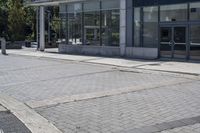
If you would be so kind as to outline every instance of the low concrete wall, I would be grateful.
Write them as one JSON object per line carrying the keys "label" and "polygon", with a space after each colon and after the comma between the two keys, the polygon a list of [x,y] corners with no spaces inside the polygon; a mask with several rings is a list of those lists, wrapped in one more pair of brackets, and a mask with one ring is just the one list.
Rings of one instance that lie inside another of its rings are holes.
{"label": "low concrete wall", "polygon": [[120,49],[119,47],[103,46],[95,46],[79,45],[73,45],[59,44],[59,52],[61,53],[76,54],[94,55],[109,56],[120,56]]}
{"label": "low concrete wall", "polygon": [[149,59],[157,59],[158,57],[158,48],[150,48],[134,47],[126,47],[126,57],[133,58]]}
{"label": "low concrete wall", "polygon": [[[75,54],[95,55],[108,56],[120,56],[120,47],[102,46],[98,46],[80,45],[73,45],[59,44],[59,51],[60,53]],[[125,52],[125,57],[132,58],[150,59],[157,59],[158,57],[158,49],[156,48],[148,48],[130,47],[126,47]]]}

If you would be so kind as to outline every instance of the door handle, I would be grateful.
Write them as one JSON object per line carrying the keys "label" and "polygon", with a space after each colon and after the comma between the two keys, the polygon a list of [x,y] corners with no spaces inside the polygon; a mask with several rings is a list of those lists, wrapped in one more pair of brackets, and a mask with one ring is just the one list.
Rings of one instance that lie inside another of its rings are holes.
{"label": "door handle", "polygon": [[169,44],[169,46],[173,46],[173,41],[170,41]]}
{"label": "door handle", "polygon": [[175,46],[176,45],[175,41],[170,41],[169,44],[169,46]]}

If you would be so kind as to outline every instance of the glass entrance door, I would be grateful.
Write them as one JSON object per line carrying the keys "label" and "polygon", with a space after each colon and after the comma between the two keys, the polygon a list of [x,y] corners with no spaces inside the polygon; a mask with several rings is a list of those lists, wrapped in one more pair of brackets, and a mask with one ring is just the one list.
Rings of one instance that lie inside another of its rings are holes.
{"label": "glass entrance door", "polygon": [[162,57],[171,58],[175,58],[186,59],[187,57],[187,30],[186,26],[170,26],[168,27],[161,27],[160,30],[160,56]]}

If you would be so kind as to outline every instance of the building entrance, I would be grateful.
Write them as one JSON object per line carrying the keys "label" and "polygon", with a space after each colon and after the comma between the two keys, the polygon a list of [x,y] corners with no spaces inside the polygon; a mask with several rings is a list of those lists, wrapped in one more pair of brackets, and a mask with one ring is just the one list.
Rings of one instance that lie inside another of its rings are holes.
{"label": "building entrance", "polygon": [[187,59],[188,57],[188,47],[187,34],[188,36],[187,30],[187,26],[181,25],[170,25],[168,26],[161,26],[160,29],[160,57],[163,58],[172,58],[183,59]]}

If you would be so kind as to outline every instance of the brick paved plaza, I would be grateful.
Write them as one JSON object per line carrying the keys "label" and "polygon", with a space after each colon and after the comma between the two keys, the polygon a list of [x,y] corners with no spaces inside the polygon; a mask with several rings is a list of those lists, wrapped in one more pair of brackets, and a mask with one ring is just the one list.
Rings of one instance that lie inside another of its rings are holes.
{"label": "brick paved plaza", "polygon": [[[91,60],[87,61],[68,60],[15,55],[11,55],[5,56],[0,55],[0,94],[10,97],[25,105],[36,113],[40,115],[47,120],[63,133],[152,133],[156,132],[165,133],[200,133],[200,79],[198,74],[171,73],[169,72],[146,70],[133,67],[120,67],[112,65],[94,64]],[[15,117],[15,112],[5,106],[6,104],[0,102],[0,129],[4,129],[2,120],[7,119],[15,119],[16,126],[22,124],[21,130],[28,133],[30,131],[24,127],[22,118]],[[12,111],[10,115],[3,119],[2,114],[8,113],[7,109]],[[13,131],[4,130],[5,133]],[[10,123],[7,123],[8,128]]]}

